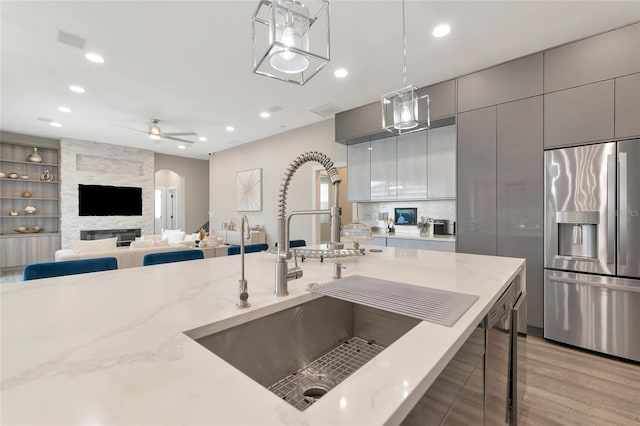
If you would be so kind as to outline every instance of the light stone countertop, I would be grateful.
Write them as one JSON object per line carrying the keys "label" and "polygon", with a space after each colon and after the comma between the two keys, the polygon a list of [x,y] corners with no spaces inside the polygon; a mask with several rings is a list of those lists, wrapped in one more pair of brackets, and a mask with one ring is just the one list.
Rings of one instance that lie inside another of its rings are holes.
{"label": "light stone countertop", "polygon": [[516,259],[386,247],[382,253],[368,253],[363,257],[343,258],[344,276],[356,274],[478,295],[479,299],[451,328],[423,321],[305,411],[300,412],[185,335],[185,331],[208,325],[214,329],[240,324],[318,297],[305,291],[306,283],[330,281],[333,269],[332,261],[305,260],[303,278],[289,282],[290,296],[276,299],[273,295],[274,254],[258,253],[245,256],[251,308],[240,311],[235,308],[241,257],[233,256],[7,284],[0,286],[1,354],[1,423],[8,425],[248,425],[340,425],[399,424],[439,374],[513,278],[520,273],[524,284],[524,260]]}

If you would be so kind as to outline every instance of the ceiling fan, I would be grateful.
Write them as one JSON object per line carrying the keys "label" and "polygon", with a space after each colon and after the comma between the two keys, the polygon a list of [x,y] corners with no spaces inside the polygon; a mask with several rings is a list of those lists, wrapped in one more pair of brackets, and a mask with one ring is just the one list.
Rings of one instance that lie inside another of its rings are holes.
{"label": "ceiling fan", "polygon": [[183,139],[176,136],[197,136],[197,133],[193,132],[172,132],[168,133],[162,132],[159,124],[161,120],[157,119],[151,119],[151,123],[148,130],[142,130],[128,127],[124,126],[120,126],[137,132],[144,133],[151,139],[155,141],[159,141],[161,139],[167,139],[181,142],[186,143],[193,144],[196,142],[191,140]]}

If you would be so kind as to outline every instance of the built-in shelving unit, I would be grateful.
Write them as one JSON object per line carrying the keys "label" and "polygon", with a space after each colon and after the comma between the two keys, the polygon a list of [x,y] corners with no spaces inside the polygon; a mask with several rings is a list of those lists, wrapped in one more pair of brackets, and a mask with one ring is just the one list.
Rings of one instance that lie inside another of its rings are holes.
{"label": "built-in shelving unit", "polygon": [[[59,156],[59,144],[55,141],[3,133],[0,143],[0,170],[4,175],[0,180],[0,246],[2,250],[0,257],[0,268],[16,267],[36,262],[53,260],[53,255],[60,245],[60,197],[59,180],[60,175]],[[33,151],[35,146],[42,162],[29,161],[28,157]],[[35,226],[40,228],[39,232],[25,232]],[[29,213],[25,210],[28,206],[35,207],[35,212]],[[16,174],[17,178],[10,178],[10,174]],[[50,175],[50,179],[45,179],[46,172]]]}

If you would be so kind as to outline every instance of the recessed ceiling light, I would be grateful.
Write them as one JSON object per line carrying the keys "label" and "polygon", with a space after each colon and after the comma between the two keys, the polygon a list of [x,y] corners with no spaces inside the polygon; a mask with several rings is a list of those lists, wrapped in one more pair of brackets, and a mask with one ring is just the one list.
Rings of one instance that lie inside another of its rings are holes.
{"label": "recessed ceiling light", "polygon": [[227,126],[226,125],[225,130],[229,132],[232,132],[236,129],[232,126]]}
{"label": "recessed ceiling light", "polygon": [[63,106],[59,106],[58,109],[58,111],[66,113],[70,113],[71,111],[71,109],[67,107]]}
{"label": "recessed ceiling light", "polygon": [[451,27],[447,24],[442,24],[437,26],[433,29],[432,34],[433,36],[438,38],[443,37],[449,34],[451,30]]}
{"label": "recessed ceiling light", "polygon": [[85,93],[85,89],[79,86],[73,85],[72,85],[68,87],[70,90],[76,93]]}
{"label": "recessed ceiling light", "polygon": [[183,150],[187,148],[186,147],[185,145],[178,145],[178,148]]}
{"label": "recessed ceiling light", "polygon": [[205,137],[199,137],[199,140],[205,142],[203,141],[207,141],[207,138]]}
{"label": "recessed ceiling light", "polygon": [[341,69],[337,69],[334,73],[335,77],[339,78],[343,78],[347,76],[348,76],[348,72],[346,69],[340,68]]}
{"label": "recessed ceiling light", "polygon": [[96,63],[100,63],[98,64],[104,63],[104,61],[103,57],[95,53],[92,53],[90,52],[85,54],[85,58],[90,61]]}
{"label": "recessed ceiling light", "polygon": [[260,113],[260,117],[265,118],[265,119],[270,117],[270,113],[265,111]]}
{"label": "recessed ceiling light", "polygon": [[53,121],[49,123],[51,126],[56,127],[62,127],[62,124],[58,122]]}

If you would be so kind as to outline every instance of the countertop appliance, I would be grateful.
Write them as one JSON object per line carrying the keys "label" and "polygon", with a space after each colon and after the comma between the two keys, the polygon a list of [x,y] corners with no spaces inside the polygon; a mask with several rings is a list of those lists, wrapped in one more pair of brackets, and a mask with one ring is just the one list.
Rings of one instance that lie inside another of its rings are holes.
{"label": "countertop appliance", "polygon": [[450,235],[449,228],[449,220],[443,219],[434,219],[433,222],[433,234],[436,235]]}
{"label": "countertop appliance", "polygon": [[640,335],[636,328],[640,321],[640,140],[628,140],[551,150],[545,152],[544,337],[580,347],[640,362]]}

